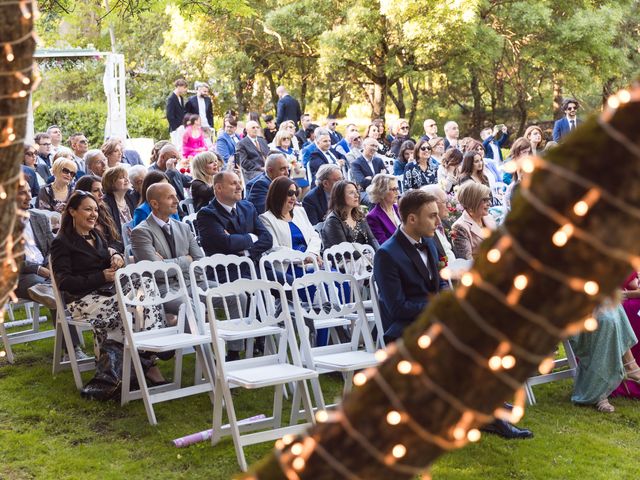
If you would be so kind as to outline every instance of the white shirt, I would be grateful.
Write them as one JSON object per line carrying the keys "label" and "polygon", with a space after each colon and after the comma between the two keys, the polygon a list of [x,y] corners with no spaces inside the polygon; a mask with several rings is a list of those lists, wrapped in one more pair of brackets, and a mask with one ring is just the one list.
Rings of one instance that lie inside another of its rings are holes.
{"label": "white shirt", "polygon": [[492,141],[492,142],[489,143],[490,148],[491,147],[493,154],[493,159],[497,160],[495,161],[500,161],[500,149],[496,143]]}
{"label": "white shirt", "polygon": [[170,223],[163,220],[159,218],[152,213],[151,214],[152,216],[155,221],[161,229],[164,229],[165,224],[166,225],[170,225]]}
{"label": "white shirt", "polygon": [[[432,274],[429,266],[428,256],[427,251],[416,248],[416,250],[419,254],[425,265],[429,274],[430,279]],[[417,241],[412,237],[407,234],[401,225],[400,230],[410,242],[412,246],[414,246],[421,243],[421,241]]]}
{"label": "white shirt", "polygon": [[37,246],[34,239],[34,234],[31,225],[31,221],[26,221],[25,224],[23,234],[25,241],[25,259],[37,264],[42,265],[44,262],[44,257],[42,253]]}
{"label": "white shirt", "polygon": [[198,107],[199,115],[201,119],[201,126],[204,127],[210,127],[210,126],[207,119],[206,112],[206,106],[205,102],[204,97],[197,96]]}

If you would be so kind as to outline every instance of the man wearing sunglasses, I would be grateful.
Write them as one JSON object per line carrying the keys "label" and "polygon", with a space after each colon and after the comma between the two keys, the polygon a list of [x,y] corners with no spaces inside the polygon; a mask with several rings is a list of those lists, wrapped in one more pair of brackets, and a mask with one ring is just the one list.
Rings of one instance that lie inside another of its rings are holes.
{"label": "man wearing sunglasses", "polygon": [[87,152],[89,150],[88,145],[88,141],[85,135],[80,132],[72,134],[69,138],[69,142],[70,146],[73,151],[74,155],[74,160],[79,170],[86,172],[86,165],[84,160],[84,156]]}
{"label": "man wearing sunglasses", "polygon": [[555,122],[553,132],[553,140],[558,143],[563,137],[573,131],[581,122],[581,120],[577,119],[577,112],[579,108],[579,103],[574,99],[564,99],[562,106],[562,110],[565,114],[565,116]]}

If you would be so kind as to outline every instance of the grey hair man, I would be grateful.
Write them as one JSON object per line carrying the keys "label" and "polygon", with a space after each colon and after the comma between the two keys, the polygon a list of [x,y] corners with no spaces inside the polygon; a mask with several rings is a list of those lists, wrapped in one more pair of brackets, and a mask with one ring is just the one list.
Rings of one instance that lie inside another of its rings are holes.
{"label": "grey hair man", "polygon": [[316,177],[316,187],[310,190],[308,194],[302,199],[303,206],[312,225],[322,222],[328,211],[329,198],[334,184],[343,179],[343,175],[340,166],[333,164],[323,164],[318,170]]}
{"label": "grey hair man", "polygon": [[255,207],[259,215],[265,212],[266,199],[269,188],[273,180],[281,176],[289,176],[289,164],[284,154],[277,152],[270,153],[265,162],[265,171],[247,183],[246,187],[247,193],[247,198]]}

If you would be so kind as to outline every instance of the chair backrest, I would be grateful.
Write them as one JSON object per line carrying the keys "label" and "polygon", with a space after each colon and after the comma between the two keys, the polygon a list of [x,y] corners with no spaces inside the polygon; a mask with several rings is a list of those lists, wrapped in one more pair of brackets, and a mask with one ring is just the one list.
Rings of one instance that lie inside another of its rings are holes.
{"label": "chair backrest", "polygon": [[189,267],[190,284],[192,292],[192,296],[199,321],[204,323],[205,315],[205,300],[207,293],[213,286],[220,285],[243,278],[247,278],[253,280],[258,279],[253,262],[250,258],[227,254],[215,254],[192,262]]}
{"label": "chair backrest", "polygon": [[[238,333],[245,332],[249,335],[254,330],[267,326],[279,327],[284,330],[275,352],[282,363],[286,362],[289,354],[293,364],[301,365],[301,360],[295,337],[290,315],[288,308],[278,308],[278,305],[286,305],[286,295],[282,286],[275,282],[252,279],[240,279],[229,283],[210,288],[206,294],[206,305],[208,317],[213,320],[209,322],[216,361],[217,374],[221,374],[225,359],[224,344],[221,334],[221,330],[228,331],[232,330]],[[238,308],[242,305],[243,299],[246,299],[248,313]]]}
{"label": "chair backrest", "polygon": [[133,263],[133,255],[131,243],[131,232],[135,225],[133,220],[129,221],[131,222],[123,223],[121,227],[121,235],[124,248],[124,256],[125,264]]}
{"label": "chair backrest", "polygon": [[370,280],[371,301],[373,314],[376,328],[377,332],[376,343],[376,348],[385,348],[384,335],[381,312],[379,302],[379,297],[378,286],[373,275]]}
{"label": "chair backrest", "polygon": [[399,192],[400,194],[404,193],[404,175],[396,175],[395,177],[397,181],[398,189],[399,187]]}
{"label": "chair backrest", "polygon": [[373,259],[375,252],[371,246],[364,244],[343,242],[326,249],[323,254],[324,266],[325,270],[330,271],[336,271],[352,275],[359,279],[363,279],[370,278],[373,272]]}
{"label": "chair backrest", "polygon": [[[305,321],[317,321],[341,318],[349,316],[355,317],[349,342],[341,345],[352,351],[358,350],[360,345],[364,343],[365,351],[374,352],[373,342],[368,328],[366,314],[358,286],[358,282],[354,276],[337,272],[317,271],[295,280],[292,285],[293,303],[295,310],[294,316],[300,339],[302,353],[306,361],[310,360],[311,347]],[[319,350],[327,347],[314,347]]]}
{"label": "chair backrest", "polygon": [[198,234],[197,228],[196,227],[197,213],[191,213],[182,218],[182,221],[186,223],[190,228],[196,239],[199,239]]}
{"label": "chair backrest", "polygon": [[382,156],[383,163],[386,169],[388,174],[393,174],[394,165],[395,159],[390,157]]}
{"label": "chair backrest", "polygon": [[[115,282],[121,317],[125,326],[125,331],[133,332],[133,320],[136,319],[136,330],[142,330],[147,323],[158,315],[163,315],[164,304],[176,301],[181,302],[180,312],[176,327],[165,327],[174,329],[180,332],[184,332],[185,319],[188,323],[192,332],[198,331],[198,327],[181,269],[177,264],[159,261],[152,261],[144,260],[117,270]],[[142,313],[146,309],[149,313]]]}
{"label": "chair backrest", "polygon": [[299,251],[287,248],[283,248],[262,256],[259,263],[260,278],[264,280],[276,281],[284,286],[286,290],[290,289],[291,285],[295,279],[302,277],[306,273],[310,271],[317,271],[319,267],[316,259],[314,255],[310,255]]}
{"label": "chair backrest", "polygon": [[184,215],[188,215],[193,214],[195,213],[194,204],[193,198],[184,198],[186,199],[179,201],[179,205]]}

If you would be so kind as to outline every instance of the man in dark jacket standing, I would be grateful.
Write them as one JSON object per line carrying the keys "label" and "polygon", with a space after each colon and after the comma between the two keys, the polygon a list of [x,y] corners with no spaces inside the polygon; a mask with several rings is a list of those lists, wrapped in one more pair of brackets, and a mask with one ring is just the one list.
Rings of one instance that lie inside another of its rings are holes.
{"label": "man in dark jacket standing", "polygon": [[279,98],[277,105],[277,111],[276,124],[278,128],[283,121],[292,120],[295,124],[297,129],[302,113],[299,102],[289,94],[284,86],[280,86],[275,90]]}
{"label": "man in dark jacket standing", "polygon": [[174,82],[175,87],[174,91],[168,96],[166,104],[166,117],[169,124],[169,132],[171,133],[177,129],[182,125],[185,112],[185,101],[183,97],[187,91],[187,82],[183,79],[179,79]]}

